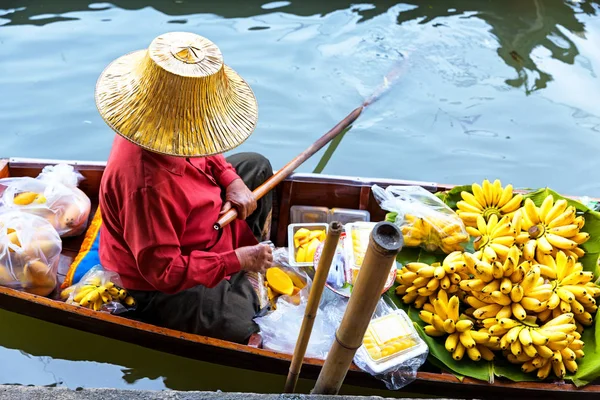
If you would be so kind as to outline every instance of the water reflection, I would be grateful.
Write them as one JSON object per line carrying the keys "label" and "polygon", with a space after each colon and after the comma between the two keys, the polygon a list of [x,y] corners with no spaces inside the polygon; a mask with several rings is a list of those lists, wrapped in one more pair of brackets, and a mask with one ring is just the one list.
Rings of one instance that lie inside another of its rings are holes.
{"label": "water reflection", "polygon": [[[549,50],[553,58],[572,65],[579,52],[575,44],[564,34],[563,29],[581,37],[585,36],[585,25],[576,18],[578,13],[596,16],[598,0],[510,0],[498,1],[466,0],[449,2],[445,0],[430,0],[422,1],[408,0],[402,3],[414,6],[411,10],[401,12],[398,17],[398,24],[416,20],[421,24],[432,24],[439,27],[444,27],[443,17],[462,15],[466,18],[476,17],[484,20],[491,26],[490,31],[496,36],[499,45],[497,52],[506,64],[516,71],[517,76],[504,82],[515,88],[523,87],[528,94],[546,87],[552,76],[537,65],[533,52],[537,47],[542,46]],[[339,10],[351,10],[359,15],[362,23],[379,15],[400,2],[383,0],[356,6],[350,1],[331,0],[326,2],[316,1],[289,1],[267,2],[260,0],[241,0],[198,2],[186,0],[115,0],[109,3],[90,3],[86,0],[75,0],[67,2],[50,2],[35,0],[23,0],[1,17],[9,21],[5,25],[41,25],[77,19],[69,12],[92,10],[104,10],[115,7],[127,10],[137,10],[149,7],[171,16],[179,16],[197,14],[213,14],[226,18],[240,18],[263,15],[274,12],[282,12],[300,16],[323,15]],[[174,24],[185,24],[188,19],[176,18],[168,22]],[[249,30],[269,30],[269,26],[251,26]]]}

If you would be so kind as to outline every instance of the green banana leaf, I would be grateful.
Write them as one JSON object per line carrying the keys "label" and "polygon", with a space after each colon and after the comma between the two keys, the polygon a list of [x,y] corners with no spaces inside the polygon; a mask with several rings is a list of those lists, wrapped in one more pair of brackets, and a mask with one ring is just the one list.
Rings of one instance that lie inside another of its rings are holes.
{"label": "green banana leaf", "polygon": [[461,186],[457,186],[448,191],[435,193],[446,205],[447,205],[454,210],[457,208],[456,203],[462,200],[461,193],[462,191],[466,191],[472,193],[471,185],[463,185]]}

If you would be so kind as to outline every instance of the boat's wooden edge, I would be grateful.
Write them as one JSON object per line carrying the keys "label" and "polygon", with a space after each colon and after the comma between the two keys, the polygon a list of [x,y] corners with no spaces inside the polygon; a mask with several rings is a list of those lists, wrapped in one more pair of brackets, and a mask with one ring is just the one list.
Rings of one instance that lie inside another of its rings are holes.
{"label": "boat's wooden edge", "polygon": [[0,158],[0,179],[4,178],[9,176],[9,159],[4,159]]}
{"label": "boat's wooden edge", "polygon": [[[121,340],[157,350],[177,354],[185,357],[254,370],[260,365],[260,371],[284,374],[291,360],[291,355],[222,340],[177,331],[152,325],[110,314],[97,312],[85,308],[73,306],[59,301],[6,288],[0,287],[0,308],[35,317],[42,313],[46,321]],[[557,391],[563,392],[600,393],[600,385],[590,385],[580,388],[568,383],[514,382],[499,379],[493,384],[465,377],[462,382],[453,375],[427,372],[417,372],[417,382],[411,385],[427,391],[424,385],[445,385],[476,386],[488,390],[495,388],[526,390],[531,393]],[[356,366],[352,364],[347,381],[348,384],[357,384],[373,387],[381,387],[381,383],[362,371]],[[315,378],[323,364],[323,360],[312,358],[304,358],[303,377]],[[38,310],[31,308],[32,304],[37,306]]]}

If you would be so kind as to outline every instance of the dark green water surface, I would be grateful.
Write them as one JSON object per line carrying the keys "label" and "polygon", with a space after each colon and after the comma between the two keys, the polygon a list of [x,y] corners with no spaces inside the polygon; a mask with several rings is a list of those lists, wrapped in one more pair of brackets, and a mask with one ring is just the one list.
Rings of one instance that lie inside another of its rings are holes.
{"label": "dark green water surface", "polygon": [[[600,5],[595,1],[530,0],[382,1],[360,3],[337,0],[267,2],[251,0],[194,1],[188,0],[120,0],[105,4],[75,0],[0,0],[0,157],[22,157],[106,160],[114,136],[96,112],[93,96],[95,81],[108,62],[128,52],[147,47],[154,37],[168,31],[191,31],[208,37],[221,48],[226,63],[238,71],[251,85],[259,101],[259,123],[254,135],[237,150],[263,152],[278,169],[344,117],[381,83],[384,75],[394,66],[401,66],[401,77],[385,96],[368,109],[342,141],[323,172],[329,174],[410,179],[459,184],[495,177],[519,187],[549,187],[566,194],[599,196],[600,144]],[[283,388],[284,377],[232,369],[175,357],[0,311],[0,383],[78,386],[276,392]],[[319,154],[299,169],[311,172],[319,160]],[[387,394],[346,387],[346,393]],[[299,389],[307,393],[313,383],[304,381]]]}

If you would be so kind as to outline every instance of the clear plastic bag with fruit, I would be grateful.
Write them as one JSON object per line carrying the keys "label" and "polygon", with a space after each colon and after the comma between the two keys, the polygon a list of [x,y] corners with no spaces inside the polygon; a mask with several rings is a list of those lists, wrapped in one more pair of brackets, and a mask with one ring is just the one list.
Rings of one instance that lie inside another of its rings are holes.
{"label": "clear plastic bag with fruit", "polygon": [[463,250],[463,246],[470,240],[464,224],[457,214],[432,193],[419,186],[388,186],[385,190],[375,184],[372,188],[373,194],[382,209],[390,212],[386,216],[386,220],[396,224],[401,228],[404,239],[404,245],[408,247],[421,247],[428,251],[440,250],[447,254],[454,251]]}
{"label": "clear plastic bag with fruit", "polygon": [[62,241],[54,228],[46,219],[33,215],[14,211],[0,212],[0,285],[42,296],[49,296],[54,290],[57,283],[57,273],[60,255],[62,250]]}
{"label": "clear plastic bag with fruit", "polygon": [[49,221],[62,237],[76,236],[82,234],[86,229],[91,207],[90,199],[76,186],[84,178],[81,174],[74,170],[73,166],[67,164],[47,165],[37,178],[25,177],[20,177],[0,179],[0,191],[2,195],[0,199],[0,208],[20,211],[39,216]]}
{"label": "clear plastic bag with fruit", "polygon": [[273,250],[273,266],[267,270],[264,279],[264,283],[268,299],[273,310],[277,308],[277,304],[281,302],[286,302],[296,306],[307,301],[310,288],[312,281],[305,268],[292,266],[288,263],[287,254],[287,249],[283,248],[278,248]]}
{"label": "clear plastic bag with fruit", "polygon": [[114,314],[118,314],[135,309],[136,305],[134,298],[124,289],[118,273],[105,270],[98,264],[88,271],[76,285],[73,285],[63,290],[60,295],[62,300],[69,304],[88,308],[97,311],[104,311]]}

